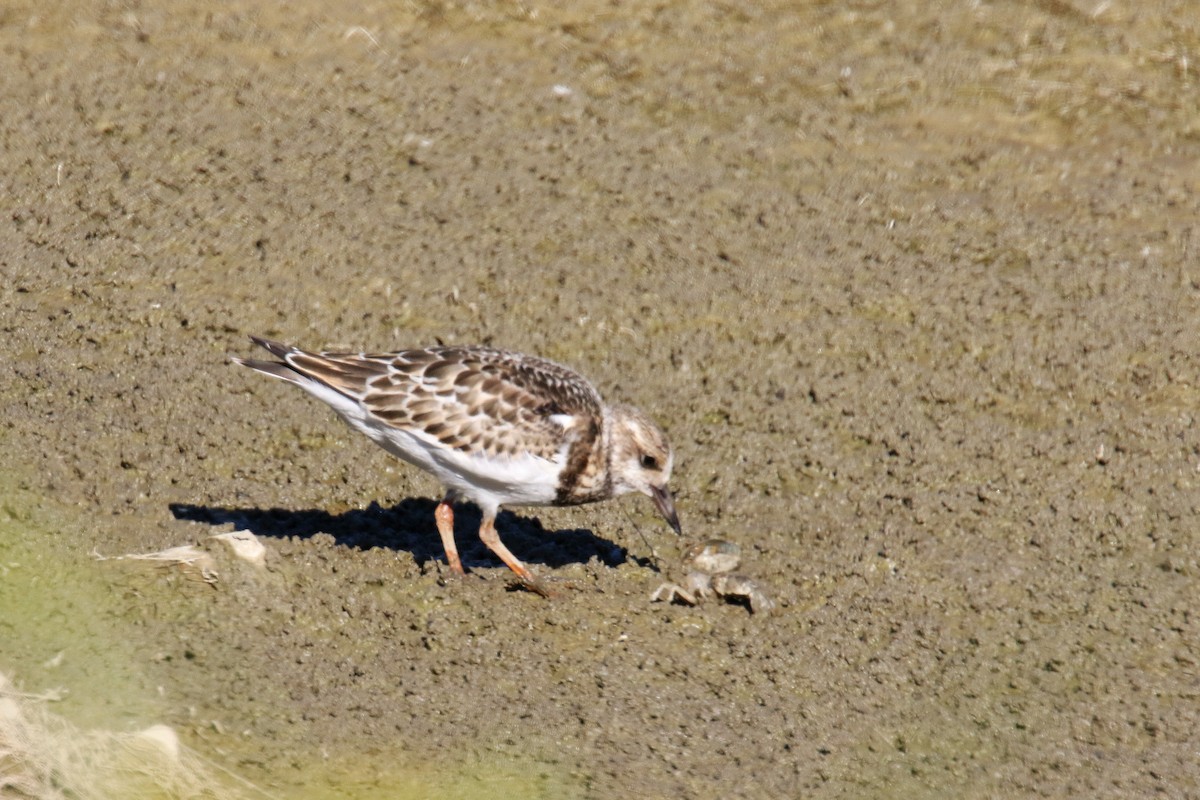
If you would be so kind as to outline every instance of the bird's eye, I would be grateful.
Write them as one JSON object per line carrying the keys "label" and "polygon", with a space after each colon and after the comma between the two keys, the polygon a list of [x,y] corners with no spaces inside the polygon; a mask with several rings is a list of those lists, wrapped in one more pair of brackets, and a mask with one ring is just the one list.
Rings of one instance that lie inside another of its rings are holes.
{"label": "bird's eye", "polygon": [[647,454],[643,454],[640,461],[642,468],[650,470],[657,470],[659,467],[659,462],[654,456]]}

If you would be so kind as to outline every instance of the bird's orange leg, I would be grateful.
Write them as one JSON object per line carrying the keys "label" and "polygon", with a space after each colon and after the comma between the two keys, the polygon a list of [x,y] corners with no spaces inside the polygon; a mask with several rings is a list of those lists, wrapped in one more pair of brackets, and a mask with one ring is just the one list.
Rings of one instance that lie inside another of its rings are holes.
{"label": "bird's orange leg", "polygon": [[436,508],[435,515],[438,530],[441,537],[449,566],[453,573],[460,576],[465,574],[457,549],[454,537],[454,513],[448,497],[440,502]]}
{"label": "bird's orange leg", "polygon": [[519,560],[513,555],[501,541],[494,527],[494,516],[489,514],[485,513],[480,528],[479,535],[484,544],[504,562],[519,578],[522,585],[529,590],[547,598],[551,596],[548,590],[539,582],[531,571]]}

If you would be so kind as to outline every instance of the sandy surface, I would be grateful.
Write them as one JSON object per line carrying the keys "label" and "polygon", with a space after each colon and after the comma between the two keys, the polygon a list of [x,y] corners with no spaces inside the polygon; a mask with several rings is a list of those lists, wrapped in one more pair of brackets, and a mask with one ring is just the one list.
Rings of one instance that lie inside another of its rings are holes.
{"label": "sandy surface", "polygon": [[[461,776],[483,793],[554,797],[1198,797],[1198,581],[1200,262],[1200,14],[1190,2],[812,3],[739,10],[739,4],[592,3],[570,12],[517,4],[376,4],[346,11],[305,3],[7,5],[0,15],[0,281],[6,581],[71,598],[71,613],[27,609],[0,593],[0,667],[29,688],[84,683],[103,663],[117,701],[89,705],[77,689],[61,712],[109,728],[167,722],[204,756],[285,796],[391,796],[398,768]],[[510,575],[473,539],[471,510],[460,512],[460,547],[476,578],[447,583],[431,512],[439,487],[365,442],[302,393],[228,364],[228,354],[250,355],[249,332],[323,348],[383,349],[440,342],[489,342],[562,360],[592,377],[608,399],[635,402],[662,422],[676,445],[675,491],[686,538],[676,540],[643,497],[579,509],[516,509],[499,520],[507,544],[540,574],[569,586],[554,602],[506,589]],[[740,543],[750,572],[782,605],[773,617],[718,603],[692,608],[648,602],[687,542],[717,535]],[[191,543],[210,551],[219,580],[90,559]],[[268,545],[265,569],[238,562],[208,535],[248,527]]]}

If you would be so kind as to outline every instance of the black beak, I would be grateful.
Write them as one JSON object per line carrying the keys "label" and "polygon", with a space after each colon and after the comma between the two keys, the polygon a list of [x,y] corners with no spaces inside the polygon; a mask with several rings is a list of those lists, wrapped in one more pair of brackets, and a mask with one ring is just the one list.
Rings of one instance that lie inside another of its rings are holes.
{"label": "black beak", "polygon": [[650,486],[651,496],[657,508],[676,534],[681,534],[681,527],[674,504],[673,498],[669,490],[665,487]]}

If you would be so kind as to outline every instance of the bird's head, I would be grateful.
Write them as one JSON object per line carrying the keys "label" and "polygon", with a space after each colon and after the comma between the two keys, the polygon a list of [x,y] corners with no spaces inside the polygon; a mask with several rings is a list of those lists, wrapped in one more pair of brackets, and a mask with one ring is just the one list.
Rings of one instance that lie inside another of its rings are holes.
{"label": "bird's head", "polygon": [[618,494],[636,491],[651,497],[660,513],[676,533],[681,533],[681,528],[668,484],[673,464],[673,453],[664,432],[641,411],[631,406],[618,405],[611,408],[611,422],[613,426],[611,470],[614,490]]}

